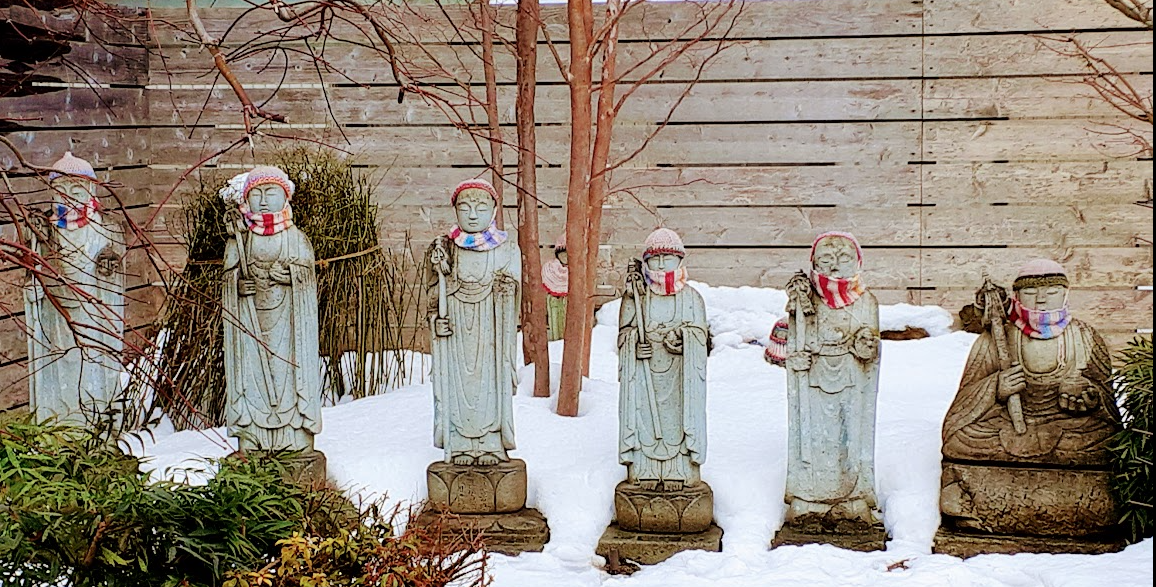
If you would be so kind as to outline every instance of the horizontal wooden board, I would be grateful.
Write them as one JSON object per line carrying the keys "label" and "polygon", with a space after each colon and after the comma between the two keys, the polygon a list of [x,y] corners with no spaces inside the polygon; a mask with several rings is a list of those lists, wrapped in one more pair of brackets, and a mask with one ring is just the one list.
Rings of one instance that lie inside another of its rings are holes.
{"label": "horizontal wooden board", "polygon": [[[1087,289],[1073,288],[1069,294],[1069,303],[1072,315],[1098,329],[1133,332],[1138,328],[1151,328],[1153,316],[1152,305],[1152,292],[1123,289]],[[952,312],[956,312],[966,304],[974,303],[975,295],[975,288],[950,290],[925,290],[920,292],[922,305],[938,305]]]}
{"label": "horizontal wooden board", "polygon": [[[674,122],[745,122],[906,119],[919,117],[920,89],[918,80],[794,81],[736,83],[728,82],[701,82],[688,90],[684,84],[646,84],[626,98],[616,120],[620,124],[657,123],[668,117]],[[484,86],[473,86],[473,97],[460,100],[461,107],[450,109],[413,99],[398,105],[393,88],[371,87],[325,87],[253,90],[250,97],[293,123],[334,123],[344,125],[445,125],[455,122],[486,125]],[[237,124],[240,120],[235,96],[230,88],[219,85],[215,89],[185,90],[149,89],[148,94],[153,123],[188,125]],[[561,85],[545,85],[538,88],[534,115],[538,124],[566,124],[570,118],[569,88]],[[498,97],[500,123],[510,125],[516,123],[514,86],[501,86]]]}
{"label": "horizontal wooden board", "polygon": [[28,405],[27,366],[23,363],[14,363],[0,367],[0,413],[20,408],[24,408]]}
{"label": "horizontal wooden board", "polygon": [[148,79],[148,60],[146,48],[136,47],[107,45],[97,42],[68,42],[69,51],[57,57],[36,66],[35,74],[49,76],[62,82],[86,84],[115,84],[144,85]]}
{"label": "horizontal wooden board", "polygon": [[22,126],[46,128],[137,125],[147,125],[154,122],[149,117],[143,88],[63,88],[57,91],[14,98],[0,98],[0,118],[7,118]]}
{"label": "horizontal wooden board", "polygon": [[[1121,112],[1107,102],[1079,77],[1014,77],[1010,78],[957,78],[924,80],[923,117],[928,118],[1079,118],[1120,116]],[[1124,80],[1143,96],[1151,97],[1153,88],[1152,75],[1125,75]]]}
{"label": "horizontal wooden board", "polygon": [[1153,169],[1150,161],[1124,160],[1104,160],[1095,162],[1007,163],[970,163],[925,165],[921,166],[923,192],[922,203],[953,206],[1004,204],[1128,204],[1146,199],[1150,194]]}
{"label": "horizontal wooden board", "polygon": [[1023,0],[1015,1],[993,0],[975,0],[968,2],[960,2],[953,0],[923,0],[924,30],[928,33],[938,34],[972,32],[1037,31],[1056,31],[1127,27],[1136,27],[1140,25],[1112,8],[1105,2],[1081,0]]}
{"label": "horizontal wooden board", "polygon": [[1058,248],[1062,249],[1093,246],[1128,247],[1138,244],[1138,237],[1151,242],[1152,234],[1151,211],[1134,205],[1101,205],[1090,203],[1061,206],[990,206],[978,209],[974,207],[940,206],[919,208],[923,215],[923,246],[946,246],[993,245]]}
{"label": "horizontal wooden board", "polygon": [[1153,271],[1152,247],[1089,247],[1071,248],[1049,247],[1011,247],[987,249],[972,248],[964,249],[924,249],[921,253],[921,286],[941,288],[977,288],[982,282],[982,272],[986,271],[997,283],[1007,286],[1013,281],[1021,265],[1029,259],[1050,258],[1064,265],[1074,288],[1132,288],[1143,285],[1152,285]]}
{"label": "horizontal wooden board", "polygon": [[[36,130],[8,132],[5,136],[20,149],[25,158],[34,164],[50,165],[61,157],[67,151],[71,151],[77,156],[85,159],[98,168],[113,165],[147,164],[150,152],[149,131],[118,129],[83,130],[69,130],[40,129]],[[14,167],[18,162],[6,147],[0,151],[0,165],[6,168]]]}
{"label": "horizontal wooden board", "polygon": [[1135,157],[1138,150],[1133,137],[1121,134],[1121,129],[1130,129],[1138,133],[1145,133],[1151,141],[1153,127],[1125,118],[1107,118],[1094,120],[1063,119],[975,121],[929,121],[924,124],[924,143],[923,160],[941,163],[976,161],[1103,161],[1115,158]]}
{"label": "horizontal wooden board", "polygon": [[[928,77],[981,77],[1076,74],[1087,74],[1087,69],[1082,59],[1064,53],[1063,43],[1046,41],[1037,35],[960,35],[961,36],[925,37],[924,42],[924,61],[923,74]],[[1095,55],[1108,61],[1121,73],[1152,72],[1152,33],[1148,31],[1130,32],[1108,32],[1082,33],[1072,36],[1089,48],[1094,48]]]}

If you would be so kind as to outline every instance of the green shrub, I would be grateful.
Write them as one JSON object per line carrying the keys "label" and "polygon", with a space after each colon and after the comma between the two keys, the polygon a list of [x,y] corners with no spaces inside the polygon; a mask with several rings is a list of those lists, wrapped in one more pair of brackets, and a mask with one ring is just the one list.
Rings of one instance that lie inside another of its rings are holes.
{"label": "green shrub", "polygon": [[1122,365],[1114,374],[1114,384],[1122,402],[1125,428],[1112,439],[1112,449],[1114,460],[1114,491],[1120,506],[1122,524],[1133,542],[1153,536],[1153,495],[1152,464],[1154,444],[1152,440],[1153,422],[1153,348],[1151,338],[1135,337],[1120,354]]}

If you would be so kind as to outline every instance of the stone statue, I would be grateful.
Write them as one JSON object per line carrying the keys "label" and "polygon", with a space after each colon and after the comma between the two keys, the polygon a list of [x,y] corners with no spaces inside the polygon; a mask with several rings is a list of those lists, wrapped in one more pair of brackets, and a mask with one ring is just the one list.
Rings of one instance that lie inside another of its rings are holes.
{"label": "stone statue", "polygon": [[96,193],[96,174],[90,164],[68,152],[53,165],[49,178],[52,189],[52,212],[46,226],[34,226],[31,248],[47,261],[48,266],[38,268],[39,279],[33,277],[25,291],[25,315],[29,330],[28,355],[30,410],[37,419],[82,424],[109,413],[118,422],[124,406],[113,405],[121,396],[121,381],[125,302],[123,264],[125,241],[123,231],[117,223],[103,217]]}
{"label": "stone statue", "polygon": [[[679,235],[662,227],[647,237],[643,259],[633,261],[628,271],[628,284],[621,304],[619,324],[619,461],[627,467],[627,478],[615,490],[616,523],[608,529],[599,546],[599,554],[608,555],[613,548],[629,558],[651,565],[683,549],[694,548],[717,550],[721,547],[721,531],[713,523],[713,493],[699,473],[706,456],[706,384],[708,325],[704,300],[698,292],[686,285],[685,249]],[[697,534],[695,538],[640,537],[632,534]]]}
{"label": "stone statue", "polygon": [[549,536],[545,520],[537,511],[525,508],[527,479],[525,462],[507,455],[515,446],[512,399],[516,386],[516,354],[521,282],[521,254],[515,241],[497,227],[497,192],[488,181],[477,179],[459,183],[450,199],[458,222],[449,233],[434,240],[425,254],[426,285],[431,289],[429,318],[432,336],[434,411],[434,445],[444,450],[443,460],[430,465],[426,472],[430,508],[418,518],[418,524],[434,524],[432,511],[444,509],[459,515],[448,530],[467,526],[487,534],[486,544],[492,551],[510,553],[541,549]]}
{"label": "stone statue", "polygon": [[984,330],[972,347],[957,394],[945,418],[943,431],[942,526],[936,549],[965,556],[982,552],[1014,552],[1024,550],[1098,552],[1114,549],[1115,508],[1109,489],[1109,440],[1120,428],[1120,416],[1109,382],[1111,363],[1107,347],[1092,327],[1070,317],[1067,300],[1069,280],[1061,265],[1041,258],[1024,264],[1013,284],[1011,298],[988,278],[977,294],[976,310],[981,313]]}
{"label": "stone statue", "polygon": [[547,294],[547,312],[548,340],[552,341],[562,339],[564,335],[566,308],[566,299],[568,292],[568,254],[566,248],[565,232],[563,232],[556,242],[554,249],[555,259],[543,264],[542,275],[542,282]]}
{"label": "stone statue", "polygon": [[229,434],[238,438],[241,451],[303,451],[307,477],[324,479],[324,456],[314,450],[314,438],[321,430],[321,398],[317,285],[314,253],[309,239],[294,223],[290,203],[295,186],[282,169],[262,165],[235,179],[221,194],[237,206],[226,220],[229,237],[225,248],[222,304],[224,312],[224,351],[227,397],[226,415]]}
{"label": "stone statue", "polygon": [[879,366],[879,318],[877,301],[861,280],[862,251],[853,235],[832,231],[818,236],[811,247],[811,276],[799,272],[788,282],[788,326],[785,364],[788,374],[788,451],[786,493],[787,510],[785,524],[776,537],[776,544],[818,542],[829,542],[852,549],[883,549],[885,537],[873,511],[877,506],[874,485],[874,435]]}

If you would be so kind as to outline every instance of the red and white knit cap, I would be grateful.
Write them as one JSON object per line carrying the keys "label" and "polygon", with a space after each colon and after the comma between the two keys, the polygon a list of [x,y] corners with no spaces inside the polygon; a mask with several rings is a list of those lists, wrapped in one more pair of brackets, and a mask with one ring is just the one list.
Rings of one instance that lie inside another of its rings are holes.
{"label": "red and white knit cap", "polygon": [[84,176],[96,181],[97,179],[95,172],[91,164],[84,160],[74,156],[69,150],[64,154],[62,158],[55,162],[52,166],[53,171],[49,173],[49,180],[51,181],[64,176]]}
{"label": "red and white knit cap", "polygon": [[830,231],[818,235],[813,242],[810,255],[810,260],[814,261],[816,248],[820,241],[832,237],[837,237],[845,239],[849,241],[854,245],[857,256],[858,265],[861,269],[863,260],[863,252],[856,238],[850,232]]}
{"label": "red and white knit cap", "polygon": [[1013,290],[1017,291],[1026,287],[1045,287],[1053,285],[1060,285],[1064,287],[1069,287],[1069,281],[1063,266],[1054,260],[1040,258],[1028,261],[1021,267],[1013,284]]}
{"label": "red and white knit cap", "polygon": [[478,178],[464,181],[457,185],[452,194],[451,201],[451,205],[454,205],[461,194],[468,190],[480,190],[485,192],[497,203],[497,192],[493,185],[485,179]]}
{"label": "red and white knit cap", "polygon": [[295,190],[295,186],[286,173],[279,168],[272,166],[258,166],[248,172],[242,193],[247,195],[252,188],[260,185],[271,184],[276,184],[281,186],[285,191],[287,199],[291,199]]}
{"label": "red and white knit cap", "polygon": [[653,256],[663,254],[673,254],[681,257],[685,257],[686,253],[684,245],[682,240],[677,233],[667,228],[659,228],[650,234],[645,241],[645,251],[642,257],[645,260]]}

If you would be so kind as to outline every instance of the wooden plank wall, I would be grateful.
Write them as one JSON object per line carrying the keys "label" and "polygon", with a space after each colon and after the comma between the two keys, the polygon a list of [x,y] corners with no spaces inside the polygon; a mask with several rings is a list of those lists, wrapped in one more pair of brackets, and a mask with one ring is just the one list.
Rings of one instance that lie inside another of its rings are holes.
{"label": "wooden plank wall", "polygon": [[[1073,275],[1073,311],[1102,329],[1117,344],[1152,322],[1152,284],[1151,212],[1132,203],[1151,194],[1152,162],[1126,155],[1103,131],[1127,122],[1077,81],[1086,73],[1079,61],[1048,49],[1040,34],[1073,35],[1096,49],[1148,93],[1152,87],[1152,37],[1099,0],[922,0],[772,0],[747,3],[731,32],[732,44],[707,69],[658,137],[612,179],[617,187],[639,186],[612,197],[605,215],[602,256],[604,293],[618,285],[621,270],[651,229],[663,224],[680,232],[688,245],[691,277],[714,284],[780,286],[805,263],[812,238],[824,230],[849,230],[858,236],[866,251],[865,279],[884,303],[940,304],[953,311],[969,301],[984,269],[1006,282],[1022,261],[1038,255],[1059,259]],[[484,173],[484,160],[473,141],[438,110],[411,95],[403,104],[379,54],[353,42],[329,42],[323,52],[330,71],[319,75],[304,41],[294,41],[286,53],[240,59],[234,69],[257,103],[288,117],[289,125],[267,125],[271,133],[337,144],[374,175],[385,244],[396,245],[407,231],[418,244],[449,227],[448,191],[457,181]],[[238,138],[239,107],[229,88],[215,78],[209,56],[181,35],[158,30],[145,84],[129,82],[126,100],[138,96],[147,116],[88,132],[122,146],[144,141],[138,160],[148,168],[117,171],[121,183],[144,185],[158,208],[157,238],[179,263],[172,202],[158,203],[184,169]],[[551,245],[564,221],[569,105],[564,79],[544,42],[540,45],[538,114],[543,246]],[[615,131],[614,153],[632,152],[657,125],[696,73],[700,52],[671,63],[627,102]],[[621,31],[621,63],[628,64],[686,26],[697,10],[685,2],[650,4],[626,20]],[[231,26],[241,11],[213,8],[203,14],[210,33],[224,33],[226,50],[273,31],[280,24],[252,15]],[[475,43],[459,41],[425,46],[481,94],[482,73]],[[209,162],[224,171],[262,161],[294,141],[262,136],[253,145]],[[513,136],[513,56],[498,48],[500,109],[507,138]],[[543,6],[547,29],[556,43],[565,37],[565,7]],[[447,40],[445,30],[414,33],[428,40]],[[159,17],[180,22],[180,11],[157,11]],[[508,24],[512,12],[502,7],[499,20]]]}

